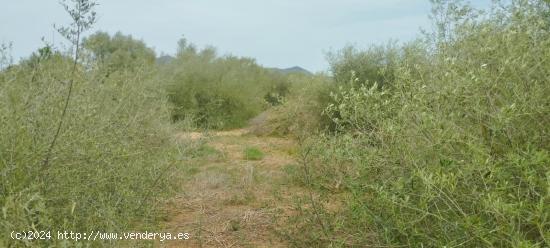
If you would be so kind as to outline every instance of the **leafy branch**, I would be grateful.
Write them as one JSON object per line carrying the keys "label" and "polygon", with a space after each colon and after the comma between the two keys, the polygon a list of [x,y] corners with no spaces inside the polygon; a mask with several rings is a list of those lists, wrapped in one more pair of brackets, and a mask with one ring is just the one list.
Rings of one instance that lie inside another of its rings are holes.
{"label": "leafy branch", "polygon": [[90,0],[71,0],[71,5],[68,4],[66,0],[60,2],[60,3],[71,17],[73,22],[69,26],[56,29],[61,35],[72,43],[75,49],[73,51],[73,63],[68,84],[67,94],[65,98],[63,110],[56,129],[56,132],[47,150],[46,155],[43,161],[43,167],[48,166],[52,151],[55,146],[65,119],[68,107],[72,94],[75,76],[77,68],[80,52],[81,37],[82,33],[90,29],[96,21],[96,12],[92,10],[98,4]]}

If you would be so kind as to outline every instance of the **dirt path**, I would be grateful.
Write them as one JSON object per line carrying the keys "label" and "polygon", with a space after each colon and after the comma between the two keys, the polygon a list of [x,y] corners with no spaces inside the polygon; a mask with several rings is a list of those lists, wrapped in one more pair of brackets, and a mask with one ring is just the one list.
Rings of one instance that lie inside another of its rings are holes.
{"label": "dirt path", "polygon": [[[186,133],[178,135],[182,139],[193,139],[203,143],[196,157],[186,162],[187,170],[186,180],[182,180],[182,192],[167,204],[168,217],[165,223],[166,230],[172,232],[189,232],[191,237],[188,241],[166,242],[161,247],[287,247],[286,243],[277,232],[282,220],[292,212],[292,195],[301,192],[290,185],[284,169],[296,163],[293,157],[297,145],[289,139],[270,137],[258,137],[248,133],[246,129],[211,133],[208,137],[200,133]],[[256,160],[246,159],[244,153],[246,148],[256,148],[264,154],[263,158]]]}

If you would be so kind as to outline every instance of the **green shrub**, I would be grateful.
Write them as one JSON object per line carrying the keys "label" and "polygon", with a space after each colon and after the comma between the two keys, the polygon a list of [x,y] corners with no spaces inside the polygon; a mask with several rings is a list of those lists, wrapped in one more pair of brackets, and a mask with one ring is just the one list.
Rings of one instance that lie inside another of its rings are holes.
{"label": "green shrub", "polygon": [[231,56],[217,57],[215,49],[210,47],[199,51],[193,45],[181,40],[177,59],[164,68],[163,78],[166,78],[169,97],[174,106],[172,116],[174,120],[192,119],[196,126],[203,128],[225,129],[241,127],[245,125],[249,119],[257,115],[271,105],[277,105],[287,93],[288,83],[284,77],[259,66],[251,59]]}
{"label": "green shrub", "polygon": [[54,149],[48,166],[44,167],[43,161],[49,145],[55,132],[55,125],[60,115],[66,86],[60,79],[66,78],[66,73],[69,69],[69,62],[60,58],[51,58],[44,61],[35,69],[21,65],[0,73],[0,183],[0,206],[3,210],[0,219],[0,244],[7,245],[11,240],[7,235],[13,230],[69,230],[86,232],[91,230],[118,231],[137,227],[136,223],[145,227],[155,224],[152,206],[156,198],[166,195],[170,180],[156,180],[159,176],[168,177],[170,173],[163,175],[167,167],[174,163],[177,153],[171,137],[170,114],[166,99],[153,82],[145,79],[147,72],[135,72],[125,75],[129,83],[113,78],[103,84],[98,84],[93,79],[93,72],[79,71],[74,85],[73,94],[61,134]]}
{"label": "green shrub", "polygon": [[[363,247],[371,245],[425,247],[548,247],[550,238],[550,166],[549,140],[550,124],[550,60],[550,38],[547,19],[548,5],[538,1],[516,1],[483,15],[454,1],[435,1],[434,10],[447,18],[427,44],[410,44],[400,50],[404,56],[397,60],[390,88],[366,85],[340,89],[332,94],[333,102],[324,110],[335,125],[336,132],[315,137],[309,144],[313,182],[311,188],[324,196],[318,204],[324,207],[324,199],[333,201],[343,194],[340,200],[346,205],[339,209],[325,207],[317,214],[305,211],[306,218],[298,220],[300,229],[308,228],[308,234],[294,233],[298,244]],[[319,222],[327,224],[328,228],[322,228]]]}
{"label": "green shrub", "polygon": [[[166,95],[151,78],[155,68],[124,69],[100,83],[97,78],[102,72],[93,68],[88,68],[46,45],[29,59],[0,71],[0,210],[0,246],[6,247],[17,246],[71,246],[72,241],[58,239],[27,241],[15,241],[8,236],[14,231],[50,230],[52,238],[56,236],[58,231],[88,232],[92,231],[111,232],[142,229],[151,231],[158,227],[157,223],[158,209],[154,207],[159,199],[171,192],[170,173],[165,172],[174,168],[180,150],[184,152],[184,147],[178,146],[173,142],[169,107]],[[89,10],[94,4],[88,1],[72,2],[81,10],[70,12],[76,24],[69,27],[83,31],[85,27],[95,14]],[[75,31],[61,28],[61,32],[74,44],[78,44]],[[114,244],[107,241],[94,241],[91,246]],[[79,16],[84,13],[91,13],[90,18]]]}
{"label": "green shrub", "polygon": [[134,39],[131,35],[126,36],[119,32],[112,36],[105,32],[98,31],[84,39],[82,45],[86,50],[85,57],[90,65],[102,73],[102,82],[113,74],[120,73],[126,71],[136,71],[141,70],[145,67],[151,67],[154,65],[156,56],[154,50],[146,46],[144,42]]}
{"label": "green shrub", "polygon": [[322,115],[323,108],[331,101],[330,96],[331,90],[336,88],[327,75],[318,74],[313,76],[303,75],[293,75],[289,78],[290,84],[289,92],[282,103],[269,109],[261,115],[251,121],[251,128],[252,132],[258,135],[268,135],[291,136],[297,137],[318,132],[333,123],[326,116]]}
{"label": "green shrub", "polygon": [[[339,51],[327,53],[327,57],[335,82],[344,85],[359,86],[365,84],[371,85],[376,83],[380,86],[384,86],[388,87],[393,81],[395,67],[399,54],[397,53],[398,49],[394,43],[389,43],[387,47],[379,46],[373,46],[366,50],[362,51],[352,46],[347,46]],[[354,81],[348,80],[353,77]]]}

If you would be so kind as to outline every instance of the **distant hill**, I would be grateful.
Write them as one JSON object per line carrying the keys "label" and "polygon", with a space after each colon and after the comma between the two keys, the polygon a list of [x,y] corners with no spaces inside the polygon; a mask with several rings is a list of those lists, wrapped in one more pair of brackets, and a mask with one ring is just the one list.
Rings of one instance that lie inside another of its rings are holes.
{"label": "distant hill", "polygon": [[313,75],[312,73],[305,69],[298,66],[296,66],[292,67],[283,69],[277,68],[269,68],[270,70],[278,72],[286,75],[287,74],[298,74]]}
{"label": "distant hill", "polygon": [[[278,68],[266,68],[272,71],[280,73],[285,75],[292,74],[297,74],[312,75],[314,74],[304,68],[297,66],[293,66],[295,67],[285,68],[284,69]],[[163,65],[168,64],[175,60],[175,57],[168,55],[162,55],[156,58],[156,63],[160,65]]]}

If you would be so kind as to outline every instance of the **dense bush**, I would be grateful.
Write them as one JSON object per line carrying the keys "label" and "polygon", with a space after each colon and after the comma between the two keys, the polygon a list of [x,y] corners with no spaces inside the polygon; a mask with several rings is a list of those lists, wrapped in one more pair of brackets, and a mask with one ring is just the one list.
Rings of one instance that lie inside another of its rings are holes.
{"label": "dense bush", "polygon": [[297,220],[301,230],[307,226],[311,232],[295,236],[297,244],[349,246],[361,247],[371,245],[425,247],[546,247],[550,245],[550,136],[550,82],[550,35],[548,31],[548,5],[540,1],[514,1],[497,5],[486,15],[455,1],[434,1],[437,31],[424,42],[407,45],[397,53],[405,55],[396,61],[390,88],[370,85],[342,89],[331,94],[334,101],[324,111],[333,121],[338,132],[313,139],[307,149],[315,159],[311,160],[312,187],[329,201],[339,199],[346,205],[338,209],[326,207],[316,212],[310,211],[306,218]]}
{"label": "dense bush", "polygon": [[248,120],[263,111],[270,105],[277,105],[282,97],[288,92],[288,82],[284,76],[268,70],[256,64],[254,60],[247,58],[240,58],[232,56],[218,57],[215,48],[209,47],[199,51],[192,44],[188,44],[185,40],[180,40],[178,54],[175,60],[164,68],[163,79],[167,81],[170,100],[174,104],[173,119],[178,120],[191,118],[196,126],[206,128],[232,128],[241,127],[246,124]]}
{"label": "dense bush", "polygon": [[[166,173],[175,163],[178,150],[171,137],[170,111],[165,93],[152,81],[153,67],[120,68],[120,72],[101,83],[97,80],[100,70],[89,69],[63,53],[46,46],[27,60],[15,65],[3,66],[0,77],[0,247],[23,246],[70,246],[70,241],[56,239],[57,231],[88,232],[92,231],[117,232],[124,230],[149,230],[157,227],[158,209],[154,207],[159,198],[170,192],[170,173]],[[9,236],[12,231],[36,231],[51,230],[52,240],[32,240],[14,241]],[[85,9],[91,6],[87,1],[74,2],[78,8]],[[84,19],[74,14],[73,18],[79,20]],[[78,38],[69,40],[77,44]],[[78,30],[83,31],[82,23]],[[165,180],[157,180],[162,176]]]}
{"label": "dense bush", "polygon": [[296,137],[307,134],[313,134],[332,124],[328,118],[322,114],[324,107],[333,99],[330,99],[330,92],[337,89],[328,76],[323,74],[311,75],[305,75],[298,74],[289,76],[289,82],[288,93],[281,103],[269,109],[265,112],[251,121],[251,128],[253,132],[258,135],[272,135]]}
{"label": "dense bush", "polygon": [[151,208],[155,198],[165,192],[168,180],[155,181],[175,159],[176,151],[170,137],[169,112],[167,102],[162,93],[147,77],[147,72],[142,71],[125,74],[125,80],[112,78],[101,85],[93,80],[94,74],[78,70],[71,100],[65,122],[49,163],[45,166],[44,159],[56,130],[55,124],[60,117],[66,86],[67,73],[70,69],[71,60],[58,55],[43,60],[33,68],[27,65],[15,66],[0,74],[0,182],[0,205],[2,209],[0,243],[9,242],[9,233],[13,230],[29,230],[118,231],[136,227],[136,221],[145,226],[153,224]]}
{"label": "dense bush", "polygon": [[119,32],[112,36],[104,32],[97,32],[85,38],[82,45],[86,49],[88,62],[97,69],[101,69],[104,74],[105,79],[114,73],[126,71],[137,71],[146,67],[152,67],[156,58],[155,52],[151,48],[147,47],[143,41],[136,40],[130,36],[126,36]]}
{"label": "dense bush", "polygon": [[[366,50],[362,51],[353,46],[347,46],[339,51],[327,53],[327,57],[335,82],[344,85],[351,84],[351,86],[359,86],[365,84],[372,85],[375,81],[380,86],[384,86],[393,81],[394,70],[396,61],[398,57],[396,45],[390,42],[386,47],[382,46],[373,46]],[[354,81],[349,80],[353,77]]]}

